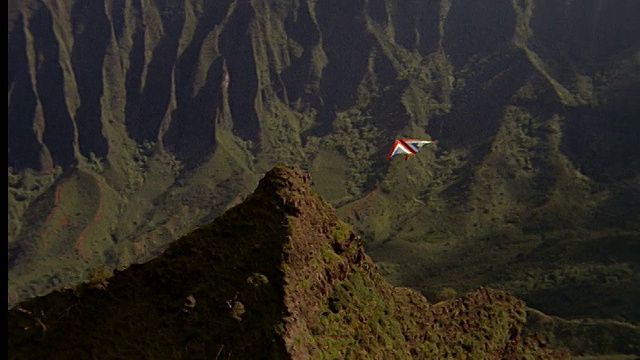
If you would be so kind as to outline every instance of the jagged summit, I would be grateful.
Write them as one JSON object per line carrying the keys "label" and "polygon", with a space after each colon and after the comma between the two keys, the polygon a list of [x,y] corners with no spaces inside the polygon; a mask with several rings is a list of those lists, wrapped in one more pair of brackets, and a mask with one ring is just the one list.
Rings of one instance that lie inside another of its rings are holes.
{"label": "jagged summit", "polygon": [[466,356],[473,358],[512,358],[526,354],[535,354],[542,358],[562,358],[566,353],[544,347],[539,341],[521,334],[525,316],[524,303],[506,293],[485,288],[455,300],[432,304],[414,290],[392,287],[376,272],[374,263],[364,252],[361,241],[312,188],[309,175],[300,170],[278,165],[266,174],[252,194],[209,225],[203,226],[176,241],[158,258],[116,273],[113,277],[26,301],[9,312],[9,357],[19,359],[54,357],[58,359],[131,359],[136,358],[167,359],[281,359],[415,358],[426,359]]}

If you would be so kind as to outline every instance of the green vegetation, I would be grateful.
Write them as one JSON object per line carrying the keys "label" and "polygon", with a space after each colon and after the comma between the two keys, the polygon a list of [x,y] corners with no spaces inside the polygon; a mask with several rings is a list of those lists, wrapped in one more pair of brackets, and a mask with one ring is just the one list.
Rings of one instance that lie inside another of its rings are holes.
{"label": "green vegetation", "polygon": [[40,174],[32,170],[18,171],[10,167],[8,169],[8,237],[10,243],[16,239],[16,235],[21,231],[22,225],[21,219],[30,204],[44,192],[53,185],[55,181],[62,173],[62,169],[58,166],[52,173]]}
{"label": "green vegetation", "polygon": [[[512,292],[545,311],[573,318],[603,316],[630,322],[638,320],[633,282],[638,257],[621,257],[610,249],[638,255],[638,130],[640,62],[633,11],[613,2],[593,2],[574,12],[562,5],[530,0],[497,3],[484,15],[481,6],[450,1],[410,2],[233,1],[210,4],[197,0],[179,3],[122,1],[106,4],[72,1],[60,7],[48,2],[9,3],[9,167],[8,182],[9,304],[91,280],[97,269],[122,269],[157,258],[172,242],[246,200],[264,173],[279,162],[309,170],[315,188],[365,242],[369,253],[394,285],[410,286],[433,299],[444,285],[463,293],[487,284]],[[392,139],[403,136],[440,140],[407,161],[384,159]],[[315,257],[305,259],[315,266],[344,266],[338,251],[356,251],[341,242],[314,248]],[[278,279],[255,269],[233,279],[255,290],[271,286]],[[229,302],[239,319],[224,318],[241,327],[252,315],[252,304],[245,299]],[[307,270],[290,280],[310,291],[320,285],[313,272]],[[339,239],[347,230],[337,223],[327,234]],[[309,334],[298,334],[296,343],[317,346]],[[591,245],[605,243],[594,257],[586,257]],[[228,344],[208,349],[224,358]],[[435,351],[432,344],[420,344],[421,352]],[[302,232],[305,226],[297,223],[288,230]],[[181,305],[193,294],[181,294]],[[564,263],[554,253],[573,260]]]}
{"label": "green vegetation", "polygon": [[351,227],[347,224],[343,222],[340,221],[336,226],[332,228],[331,239],[334,243],[337,242],[341,241],[343,239],[347,238],[348,236],[352,231]]}
{"label": "green vegetation", "polygon": [[436,299],[438,302],[450,300],[454,299],[456,297],[457,293],[453,288],[447,287],[445,287],[438,291],[436,295]]}
{"label": "green vegetation", "polygon": [[485,357],[499,349],[517,355],[535,355],[542,359],[566,359],[566,352],[543,347],[534,337],[520,337],[520,330],[524,322],[523,303],[503,292],[483,289],[450,302],[433,305],[413,290],[391,287],[374,269],[373,262],[363,253],[363,245],[347,224],[338,220],[334,212],[311,188],[310,178],[302,172],[280,166],[267,173],[256,190],[242,203],[228,210],[214,222],[200,227],[171,244],[163,254],[144,264],[131,267],[105,279],[108,269],[96,268],[91,271],[89,284],[25,301],[9,312],[9,353],[11,358],[29,359],[42,357],[115,359],[124,357],[175,358],[205,358],[214,352],[220,356],[247,358],[260,354],[275,359],[304,356],[313,359],[324,359],[369,357],[429,359],[456,356]]}

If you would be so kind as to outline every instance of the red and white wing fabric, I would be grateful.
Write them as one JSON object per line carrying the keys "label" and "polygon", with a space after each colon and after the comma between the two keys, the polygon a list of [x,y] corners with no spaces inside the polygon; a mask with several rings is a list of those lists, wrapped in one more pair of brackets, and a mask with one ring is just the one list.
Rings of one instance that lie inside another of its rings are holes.
{"label": "red and white wing fabric", "polygon": [[435,143],[437,141],[424,140],[405,138],[395,140],[387,156],[387,160],[394,156],[398,154],[404,154],[406,159],[410,156],[415,154],[424,146],[431,143]]}
{"label": "red and white wing fabric", "polygon": [[388,160],[392,157],[398,154],[412,155],[416,153],[406,144],[400,140],[396,139],[393,144],[388,154],[386,159]]}

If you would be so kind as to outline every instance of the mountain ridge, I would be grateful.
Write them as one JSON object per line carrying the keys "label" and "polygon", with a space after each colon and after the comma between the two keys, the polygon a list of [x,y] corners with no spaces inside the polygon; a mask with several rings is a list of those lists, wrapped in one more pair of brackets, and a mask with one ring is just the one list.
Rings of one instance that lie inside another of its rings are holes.
{"label": "mountain ridge", "polygon": [[108,278],[96,278],[89,284],[25,301],[9,312],[9,358],[40,358],[45,354],[59,358],[91,357],[96,358],[209,358],[213,356],[228,358],[343,358],[370,357],[431,359],[449,356],[465,356],[502,359],[527,354],[549,359],[567,358],[567,351],[554,349],[535,337],[521,334],[525,319],[525,308],[521,301],[502,291],[481,289],[467,295],[433,304],[412,289],[391,287],[376,271],[374,263],[364,252],[363,245],[347,224],[340,221],[331,207],[312,190],[308,173],[277,165],[267,173],[254,193],[210,224],[201,227],[173,243],[165,252],[147,263],[133,266]]}

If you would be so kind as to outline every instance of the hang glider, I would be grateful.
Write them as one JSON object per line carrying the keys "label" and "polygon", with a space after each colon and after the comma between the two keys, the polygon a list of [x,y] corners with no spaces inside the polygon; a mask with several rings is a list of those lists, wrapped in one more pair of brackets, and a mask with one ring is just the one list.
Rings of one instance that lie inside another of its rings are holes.
{"label": "hang glider", "polygon": [[424,146],[431,143],[437,143],[437,140],[423,140],[407,138],[401,138],[395,140],[388,154],[386,159],[388,160],[392,157],[399,154],[404,154],[405,160],[407,160],[410,156],[414,155]]}

